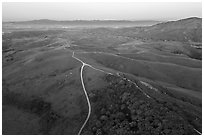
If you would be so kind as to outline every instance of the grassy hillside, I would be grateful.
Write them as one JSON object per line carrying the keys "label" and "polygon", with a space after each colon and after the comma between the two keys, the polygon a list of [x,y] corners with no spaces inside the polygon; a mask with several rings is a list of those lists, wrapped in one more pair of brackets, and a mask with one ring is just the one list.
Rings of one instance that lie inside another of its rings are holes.
{"label": "grassy hillside", "polygon": [[[20,27],[14,23],[10,23],[14,26],[3,26],[2,41],[2,134],[9,135],[63,135],[78,134],[84,124],[81,134],[113,134],[117,135],[126,134],[147,135],[151,134],[158,135],[162,134],[173,135],[184,134],[193,135],[202,133],[202,45],[200,37],[201,35],[201,19],[195,18],[190,18],[177,21],[162,23],[148,27],[105,28],[105,26],[97,28],[63,28],[57,29],[55,25],[50,28],[41,25],[35,25],[28,29],[29,23]],[[88,118],[87,124],[84,122]],[[90,112],[90,117],[87,117]]]}
{"label": "grassy hillside", "polygon": [[86,58],[91,58],[96,62],[105,66],[105,67],[112,68],[112,69],[132,74],[136,76],[143,77],[153,80],[164,81],[168,83],[171,83],[181,87],[198,91],[201,91],[202,81],[201,83],[202,76],[200,75],[202,70],[198,68],[191,68],[178,65],[165,63],[153,62],[138,60],[131,60],[116,56],[109,55],[105,54],[100,54],[90,53],[88,54],[81,54],[81,58],[88,57]]}
{"label": "grassy hillside", "polygon": [[155,62],[166,63],[170,63],[179,65],[184,66],[195,68],[202,68],[202,62],[198,60],[193,60],[189,58],[180,57],[170,56],[166,56],[152,53],[148,52],[143,52],[145,53],[137,54],[138,53],[132,54],[126,53],[122,54],[118,54],[118,55],[134,59],[139,60],[143,60]]}
{"label": "grassy hillside", "polygon": [[149,39],[158,40],[169,40],[186,42],[191,41],[197,42],[201,42],[202,40],[202,19],[200,18],[186,18],[188,19],[183,19],[181,20],[168,22],[162,23],[157,24],[149,27],[143,28],[134,28],[122,29],[118,31],[121,33],[125,32],[124,33],[123,35],[125,35],[133,37],[139,37],[145,39],[145,38]]}

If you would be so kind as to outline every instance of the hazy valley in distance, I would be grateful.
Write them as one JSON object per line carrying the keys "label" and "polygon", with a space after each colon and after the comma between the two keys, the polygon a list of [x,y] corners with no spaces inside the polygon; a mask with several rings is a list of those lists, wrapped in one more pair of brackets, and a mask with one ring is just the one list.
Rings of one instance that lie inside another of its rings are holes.
{"label": "hazy valley in distance", "polygon": [[44,19],[38,20],[13,22],[2,22],[2,134],[7,135],[73,135],[77,134],[88,135],[178,135],[191,135],[202,134],[202,18],[193,17],[172,21],[137,20],[139,21],[118,20],[83,20],[61,21]]}

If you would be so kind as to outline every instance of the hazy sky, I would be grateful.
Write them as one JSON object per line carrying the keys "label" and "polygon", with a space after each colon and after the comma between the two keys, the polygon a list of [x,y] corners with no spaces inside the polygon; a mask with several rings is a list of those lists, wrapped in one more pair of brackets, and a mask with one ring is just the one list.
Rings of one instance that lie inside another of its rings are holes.
{"label": "hazy sky", "polygon": [[173,20],[178,19],[195,16],[198,17],[202,17],[202,4],[197,2],[198,3],[188,3],[190,2],[182,3],[175,2],[173,3],[146,3],[148,2],[142,3],[39,3],[41,2],[33,3],[5,3],[5,1],[2,5],[2,10],[3,10],[2,14],[3,21],[19,21],[26,20],[43,19],[66,20],[74,20],[78,19],[85,20],[106,19],[129,20]]}

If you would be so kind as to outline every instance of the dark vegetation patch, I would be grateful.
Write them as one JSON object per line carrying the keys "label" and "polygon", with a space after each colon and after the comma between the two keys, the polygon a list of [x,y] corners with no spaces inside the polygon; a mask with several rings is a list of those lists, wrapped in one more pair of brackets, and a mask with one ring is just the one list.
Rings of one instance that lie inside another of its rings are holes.
{"label": "dark vegetation patch", "polygon": [[188,51],[187,56],[189,56],[190,58],[199,59],[197,60],[202,60],[202,49],[197,49],[189,46],[185,46],[185,47],[189,52]]}
{"label": "dark vegetation patch", "polygon": [[180,50],[176,49],[171,52],[174,54],[182,54],[184,53]]}
{"label": "dark vegetation patch", "polygon": [[[185,95],[170,91],[165,88],[161,88],[160,86],[160,91],[164,92],[162,93],[164,94],[158,94],[155,92],[147,92],[152,98],[153,99],[158,103],[161,104],[170,110],[173,111],[180,116],[191,125],[196,129],[198,129],[200,132],[202,129],[202,114],[201,110],[202,106],[202,102],[199,100],[194,99],[196,98],[190,98]],[[141,88],[144,90],[146,89]],[[147,89],[145,90],[147,91]]]}
{"label": "dark vegetation patch", "polygon": [[182,54],[186,55],[191,58],[199,60],[202,60],[202,51],[201,50],[203,49],[198,49],[191,47],[187,45],[183,47],[185,48],[184,49],[188,51],[185,51],[185,52],[178,49],[175,49],[171,52],[174,54]]}
{"label": "dark vegetation patch", "polygon": [[154,98],[148,98],[133,84],[127,81],[117,77],[113,76],[107,76],[106,80],[110,83],[108,87],[101,90],[96,90],[89,92],[92,107],[92,111],[91,116],[87,125],[82,134],[144,134],[192,134],[197,134],[193,129],[195,125],[186,118],[193,116],[188,113],[186,115],[179,109],[182,109],[178,104]]}

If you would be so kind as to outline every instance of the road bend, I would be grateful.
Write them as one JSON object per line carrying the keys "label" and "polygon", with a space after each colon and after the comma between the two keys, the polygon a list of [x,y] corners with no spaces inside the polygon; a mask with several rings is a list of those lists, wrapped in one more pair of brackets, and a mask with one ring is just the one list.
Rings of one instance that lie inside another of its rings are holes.
{"label": "road bend", "polygon": [[83,89],[87,100],[89,111],[88,109],[88,114],[85,121],[84,122],[80,129],[78,133],[78,135],[80,135],[89,119],[91,112],[91,106],[87,92],[85,86],[83,79],[83,70],[85,66],[91,67],[91,68],[102,72],[105,73],[112,75],[114,74],[110,73],[109,73],[102,70],[96,68],[84,62],[78,58],[74,56],[74,52],[73,51],[72,57],[81,62],[82,64],[80,72],[80,76]]}
{"label": "road bend", "polygon": [[73,51],[72,57],[81,62],[82,64],[80,72],[80,76],[82,85],[86,98],[88,105],[89,111],[88,109],[88,114],[85,121],[84,122],[80,129],[78,133],[78,135],[80,135],[82,131],[89,119],[91,112],[91,106],[87,92],[84,84],[83,77],[83,70],[86,65],[86,63],[85,63],[76,57],[75,58],[74,53]]}
{"label": "road bend", "polygon": [[[129,79],[123,77],[118,73],[115,74],[123,79],[127,80],[131,83],[135,85],[135,87],[139,89],[146,97],[151,98],[151,97],[144,92],[137,84]],[[95,53],[102,54],[107,54],[120,57],[131,60],[135,60],[130,58],[129,58],[117,55],[111,53],[101,52],[78,52],[81,53],[93,53],[97,54]],[[86,65],[94,69],[102,72],[107,74],[114,75],[112,73],[106,72],[100,69],[95,68],[89,64],[86,64],[85,62]],[[80,59],[75,57],[74,55],[74,51],[72,56],[81,62],[84,63],[81,59],[80,61]]]}
{"label": "road bend", "polygon": [[[83,70],[85,66],[91,67],[91,68],[107,74],[113,75],[112,73],[108,72],[105,71],[94,67],[91,65],[84,62],[75,56],[74,57],[75,53],[74,55],[75,52],[73,52],[72,55],[72,57],[76,59],[77,60],[82,63],[82,65],[80,73],[81,80],[82,86],[87,100],[89,111],[88,109],[88,114],[85,121],[84,122],[80,129],[78,133],[78,135],[80,135],[89,119],[89,118],[91,114],[91,106],[90,102],[85,86],[83,79]],[[144,92],[137,84],[129,79],[125,78],[119,75],[121,74],[117,73],[117,76],[121,77],[123,79],[127,80],[131,83],[135,85],[135,87],[139,89],[146,97],[151,98],[151,97]]]}
{"label": "road bend", "polygon": [[82,86],[87,100],[89,111],[88,109],[88,114],[85,121],[84,122],[78,133],[78,135],[80,135],[83,129],[88,121],[89,118],[91,113],[91,106],[87,92],[83,81],[83,69],[85,66],[84,62],[81,68],[80,74]]}
{"label": "road bend", "polygon": [[[91,112],[91,106],[87,92],[83,81],[83,68],[86,66],[91,67],[91,68],[102,72],[108,74],[113,75],[113,74],[100,69],[98,69],[89,64],[88,64],[84,62],[78,58],[74,56],[74,52],[73,51],[72,57],[81,62],[82,64],[80,75],[83,89],[86,96],[87,101],[88,103],[89,111],[87,117],[85,121],[80,129],[80,132],[79,130],[78,135],[80,135],[82,131],[89,119]],[[123,79],[127,80],[131,83],[135,85],[135,87],[139,89],[146,97],[151,98],[151,97],[144,92],[136,83],[129,79],[123,77],[118,73],[115,74]],[[99,52],[78,52],[81,53],[92,53],[107,54],[116,56],[124,58],[131,60],[136,60],[134,59],[133,59],[117,55],[111,53]],[[200,134],[203,134],[194,128],[194,132],[195,130],[198,134],[202,135]]]}

